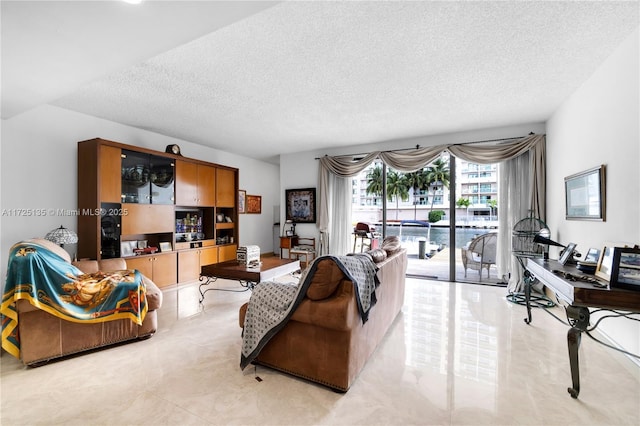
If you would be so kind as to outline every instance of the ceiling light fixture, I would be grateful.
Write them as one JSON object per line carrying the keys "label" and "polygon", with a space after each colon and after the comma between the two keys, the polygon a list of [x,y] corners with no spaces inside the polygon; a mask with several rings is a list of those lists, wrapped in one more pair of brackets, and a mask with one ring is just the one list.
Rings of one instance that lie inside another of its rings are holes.
{"label": "ceiling light fixture", "polygon": [[125,2],[125,3],[137,5],[138,4],[142,3],[142,0],[121,0]]}

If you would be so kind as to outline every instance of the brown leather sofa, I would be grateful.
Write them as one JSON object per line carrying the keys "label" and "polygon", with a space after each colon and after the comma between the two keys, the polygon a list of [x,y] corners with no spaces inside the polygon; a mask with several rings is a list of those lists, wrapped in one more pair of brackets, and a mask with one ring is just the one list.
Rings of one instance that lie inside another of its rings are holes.
{"label": "brown leather sofa", "polygon": [[[162,306],[163,293],[149,278],[142,276],[146,286],[148,311],[142,324],[138,325],[128,319],[122,319],[100,323],[82,324],[64,320],[38,309],[25,300],[18,300],[16,306],[20,339],[20,358],[25,365],[36,366],[41,365],[53,359],[122,342],[148,338],[154,334],[157,329],[157,310]],[[79,269],[86,273],[101,271],[127,270],[126,262],[123,258],[100,260],[85,260],[73,262]],[[42,244],[70,262],[69,254],[58,246],[45,240],[37,239],[38,244]]]}
{"label": "brown leather sofa", "polygon": [[[370,310],[368,321],[363,324],[358,310],[354,286],[332,260],[320,259],[317,270],[303,300],[284,327],[269,341],[253,362],[318,383],[343,392],[349,389],[383,338],[400,311],[404,301],[407,255],[405,249],[399,249],[377,263],[380,284],[376,290],[377,302]],[[243,328],[247,304],[240,307],[239,324]]]}

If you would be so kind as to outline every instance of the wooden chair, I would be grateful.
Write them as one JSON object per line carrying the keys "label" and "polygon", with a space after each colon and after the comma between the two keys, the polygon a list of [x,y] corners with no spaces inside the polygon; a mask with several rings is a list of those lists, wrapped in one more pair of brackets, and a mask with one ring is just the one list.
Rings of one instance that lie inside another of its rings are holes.
{"label": "wooden chair", "polygon": [[[289,250],[289,259],[299,260],[304,267],[308,266],[309,262],[315,258],[316,254],[316,239],[312,238],[298,237],[298,244]],[[300,259],[303,258],[304,260]]]}

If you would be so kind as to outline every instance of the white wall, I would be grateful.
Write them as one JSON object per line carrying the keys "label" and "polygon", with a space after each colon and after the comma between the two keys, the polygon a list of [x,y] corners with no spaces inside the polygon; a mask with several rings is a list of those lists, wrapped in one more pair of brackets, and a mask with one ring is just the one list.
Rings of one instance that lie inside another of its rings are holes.
{"label": "white wall", "polygon": [[[76,217],[50,215],[38,216],[10,216],[12,209],[77,209],[77,142],[98,137],[140,147],[164,151],[166,145],[176,143],[180,145],[184,156],[238,168],[239,172],[239,187],[248,193],[262,196],[262,214],[240,214],[240,227],[239,244],[244,245],[259,245],[262,252],[273,252],[272,226],[275,220],[274,209],[280,202],[279,166],[235,155],[157,134],[51,106],[42,106],[2,122],[1,156],[0,207],[3,213],[1,220],[0,251],[4,272],[8,256],[8,251],[14,243],[29,238],[43,236],[52,229],[61,225],[77,231]],[[76,245],[67,248],[73,253]]]}
{"label": "white wall", "polygon": [[[637,29],[562,106],[552,115],[547,124],[547,223],[560,243],[576,242],[580,252],[586,252],[589,247],[601,248],[606,241],[640,244],[640,158],[639,43],[639,34]],[[606,164],[606,222],[564,220],[564,177],[600,165]],[[640,326],[635,322],[621,319],[603,321],[600,327],[610,338],[634,353],[640,353]]]}

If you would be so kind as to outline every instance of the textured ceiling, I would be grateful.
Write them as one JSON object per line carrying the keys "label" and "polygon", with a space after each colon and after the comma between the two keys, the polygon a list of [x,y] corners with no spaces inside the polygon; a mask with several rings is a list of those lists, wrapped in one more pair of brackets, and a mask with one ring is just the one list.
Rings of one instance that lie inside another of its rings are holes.
{"label": "textured ceiling", "polygon": [[[3,112],[21,112],[20,104],[5,95],[5,90],[28,90],[18,74],[5,81],[5,68],[11,71],[16,54],[5,58],[5,21],[12,23],[12,42],[37,44],[39,50],[66,52],[63,56],[30,57],[32,66],[41,69],[43,80],[55,89],[40,97],[42,102],[250,157],[272,161],[284,153],[546,120],[639,25],[639,2],[327,2],[146,2],[137,7],[117,3],[47,2],[33,4],[28,14],[16,3],[8,16],[3,0],[2,32]],[[52,32],[17,20],[33,19],[34,11],[49,23],[59,4],[74,20]],[[90,67],[84,74],[72,72],[66,77],[55,72],[57,66],[81,66],[88,61],[97,61],[101,68]],[[122,36],[139,36],[129,41]]]}

